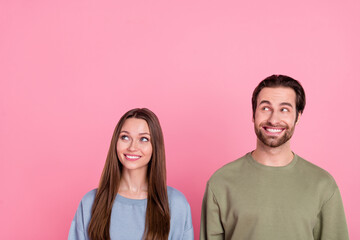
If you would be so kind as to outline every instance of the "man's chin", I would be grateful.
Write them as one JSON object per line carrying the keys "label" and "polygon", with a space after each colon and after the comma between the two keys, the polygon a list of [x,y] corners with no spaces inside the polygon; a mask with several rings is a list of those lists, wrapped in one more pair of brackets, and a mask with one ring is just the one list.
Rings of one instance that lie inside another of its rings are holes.
{"label": "man's chin", "polygon": [[265,145],[272,148],[276,148],[279,147],[287,142],[289,139],[286,138],[286,136],[278,137],[273,136],[269,137],[266,137],[262,135],[257,137],[259,138],[259,140]]}

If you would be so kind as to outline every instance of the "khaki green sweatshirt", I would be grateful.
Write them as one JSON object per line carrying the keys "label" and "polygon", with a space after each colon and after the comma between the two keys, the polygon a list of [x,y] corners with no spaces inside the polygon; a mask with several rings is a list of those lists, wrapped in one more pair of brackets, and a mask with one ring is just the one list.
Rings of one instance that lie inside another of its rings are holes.
{"label": "khaki green sweatshirt", "polygon": [[339,190],[334,180],[329,173],[296,155],[288,166],[280,167],[272,167],[263,165],[255,161],[249,153],[243,157],[226,165],[215,172],[208,182],[203,200],[202,207],[200,240],[208,239],[265,240],[345,240],[349,239],[343,206]]}

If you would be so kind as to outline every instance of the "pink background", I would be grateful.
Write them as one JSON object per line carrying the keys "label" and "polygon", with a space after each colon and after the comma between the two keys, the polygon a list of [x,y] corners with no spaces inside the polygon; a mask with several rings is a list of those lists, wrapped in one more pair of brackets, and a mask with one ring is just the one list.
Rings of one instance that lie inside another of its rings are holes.
{"label": "pink background", "polygon": [[359,107],[360,47],[360,1],[318,1],[308,0],[291,3],[287,0],[265,1],[163,1],[25,0],[0,1],[0,239],[66,239],[71,221],[81,198],[88,191],[97,187],[114,127],[123,113],[133,107],[148,107],[159,116],[164,131],[167,155],[168,183],[183,192],[191,205],[196,240],[199,234],[201,203],[206,181],[216,169],[254,149],[255,137],[251,120],[251,94],[258,82],[273,73],[287,74],[301,81],[306,91],[308,104],[292,141],[293,151],[329,171],[335,178],[341,190],[351,239],[359,239],[360,189],[359,129],[360,115]]}

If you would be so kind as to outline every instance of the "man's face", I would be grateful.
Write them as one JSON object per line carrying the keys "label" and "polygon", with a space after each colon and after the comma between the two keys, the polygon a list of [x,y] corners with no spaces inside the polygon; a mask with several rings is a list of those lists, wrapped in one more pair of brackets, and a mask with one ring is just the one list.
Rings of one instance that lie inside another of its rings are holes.
{"label": "man's face", "polygon": [[[257,98],[257,105],[254,119],[253,119],[255,131],[259,141],[267,146],[275,148],[280,146],[287,142],[292,136],[295,129],[296,121],[296,93],[292,88],[284,87],[278,87],[272,88],[266,87],[261,90]],[[300,117],[300,112],[298,118]]]}

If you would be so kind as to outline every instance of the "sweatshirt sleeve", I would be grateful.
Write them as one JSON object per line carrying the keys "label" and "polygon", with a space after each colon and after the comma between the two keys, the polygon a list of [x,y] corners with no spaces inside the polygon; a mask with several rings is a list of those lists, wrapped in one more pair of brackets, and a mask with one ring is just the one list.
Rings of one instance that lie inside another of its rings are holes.
{"label": "sweatshirt sleeve", "polygon": [[348,232],[344,210],[340,193],[339,189],[336,187],[335,191],[331,197],[328,201],[324,203],[318,217],[318,222],[314,230],[315,239],[324,240],[349,240]]}
{"label": "sweatshirt sleeve", "polygon": [[220,215],[220,209],[217,201],[214,194],[211,189],[208,181],[206,188],[202,204],[201,221],[200,240],[219,240],[224,239],[224,230],[221,222]]}

